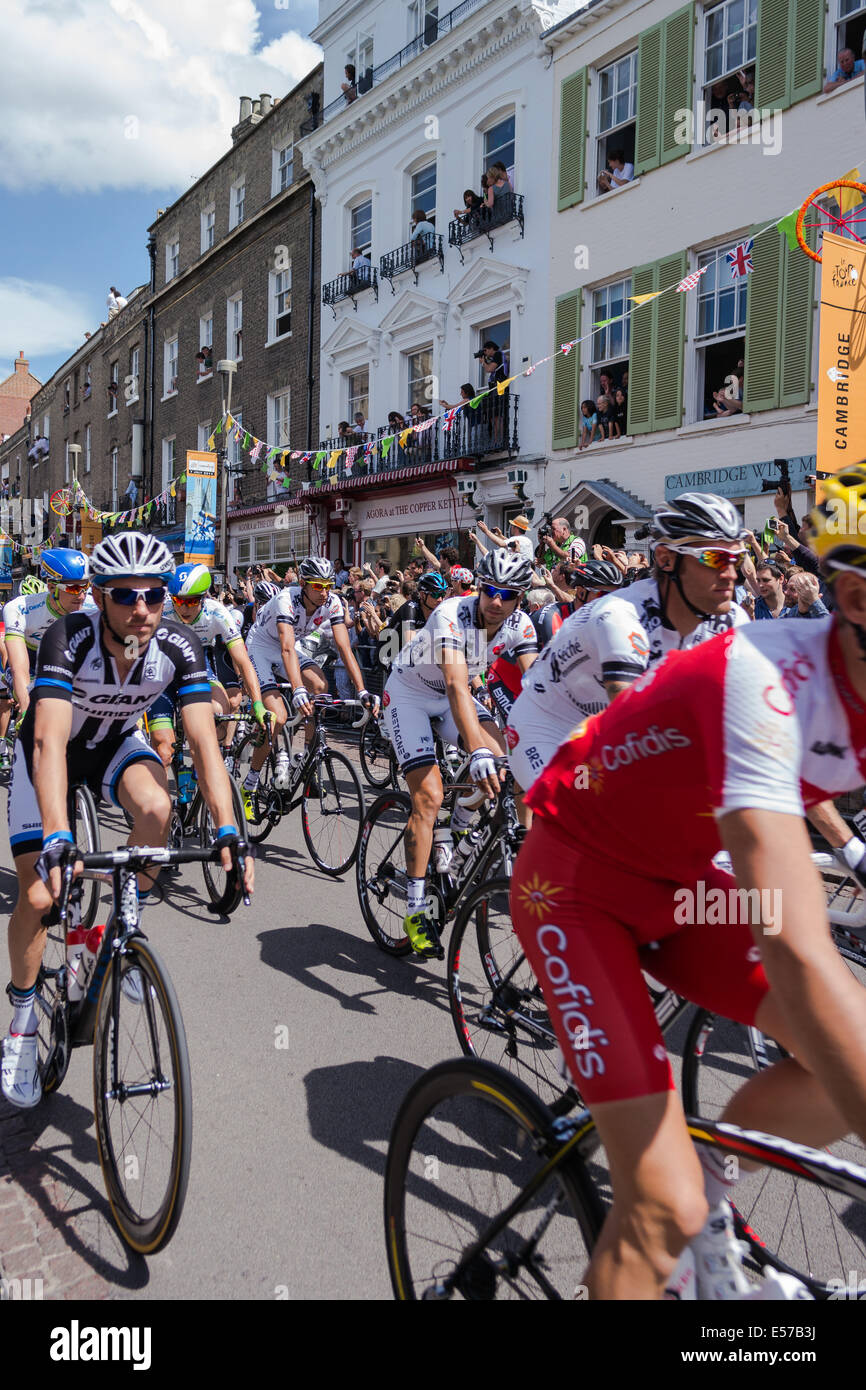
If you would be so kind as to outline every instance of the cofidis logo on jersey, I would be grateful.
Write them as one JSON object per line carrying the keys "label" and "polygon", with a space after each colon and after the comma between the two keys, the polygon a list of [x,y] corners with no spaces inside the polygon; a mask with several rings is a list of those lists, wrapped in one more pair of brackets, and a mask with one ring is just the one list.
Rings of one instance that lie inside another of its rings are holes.
{"label": "cofidis logo on jersey", "polygon": [[678,729],[671,727],[664,730],[654,725],[643,734],[632,732],[626,735],[625,740],[617,745],[606,744],[601,748],[601,757],[604,768],[610,770],[629,765],[641,759],[653,757],[681,748],[691,746],[691,740]]}

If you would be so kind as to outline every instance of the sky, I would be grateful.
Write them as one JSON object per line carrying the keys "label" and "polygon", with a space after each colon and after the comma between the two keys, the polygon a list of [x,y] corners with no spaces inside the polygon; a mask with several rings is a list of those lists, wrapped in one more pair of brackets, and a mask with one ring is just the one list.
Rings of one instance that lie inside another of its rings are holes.
{"label": "sky", "polygon": [[240,95],[285,94],[320,61],[320,50],[306,37],[318,19],[318,0],[4,0],[3,80],[0,92],[0,381],[10,374],[20,349],[35,376],[45,382],[107,315],[106,297],[111,284],[126,292],[148,280],[147,226],[229,148],[231,127],[237,122]]}

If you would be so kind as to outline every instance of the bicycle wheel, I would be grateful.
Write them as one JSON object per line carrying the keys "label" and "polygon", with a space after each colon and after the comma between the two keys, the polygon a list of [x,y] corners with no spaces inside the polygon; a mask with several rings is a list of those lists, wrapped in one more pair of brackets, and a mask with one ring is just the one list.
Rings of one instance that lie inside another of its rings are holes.
{"label": "bicycle wheel", "polygon": [[[282,816],[282,796],[273,786],[273,757],[269,755],[262,766],[258,785],[251,795],[251,814],[248,818],[241,804],[242,824],[246,836],[252,843],[259,844],[265,840]],[[249,771],[251,755],[262,745],[255,734],[251,734],[243,743],[229,766],[230,773],[240,787]]]}
{"label": "bicycle wheel", "polygon": [[180,1219],[188,1183],[192,1128],[192,1099],[189,1060],[183,1023],[175,991],[162,963],[150,943],[140,937],[128,941],[124,955],[112,955],[100,991],[94,1035],[94,1102],[100,1162],[114,1219],[125,1242],[140,1254],[153,1253],[169,1241]]}
{"label": "bicycle wheel", "polygon": [[407,896],[407,878],[405,854],[405,836],[408,818],[411,811],[411,797],[402,791],[385,792],[374,802],[362,825],[356,863],[356,884],[364,922],[373,939],[380,948],[390,954],[400,956],[410,954],[412,947],[404,931]]}
{"label": "bicycle wheel", "polygon": [[[586,1295],[581,1281],[604,1214],[583,1163],[574,1156],[541,1176],[559,1145],[551,1114],[521,1082],[485,1062],[466,1058],[434,1066],[411,1088],[398,1113],[390,1139],[385,1178],[385,1221],[388,1262],[395,1297],[400,1300],[459,1298],[470,1300],[519,1299],[569,1299]],[[539,1185],[496,1230],[508,1207],[534,1179]]]}
{"label": "bicycle wheel", "polygon": [[[88,787],[82,783],[74,787],[74,809],[75,821],[72,830],[76,843],[81,850],[87,853],[98,853],[101,849],[100,835],[97,811],[94,799]],[[95,923],[100,900],[100,883],[93,879],[86,879],[84,886],[81,908],[81,928],[87,932]]]}
{"label": "bicycle wheel", "polygon": [[[206,890],[211,903],[221,902],[226,892],[228,876],[220,862],[202,861],[202,867]],[[204,849],[212,845],[216,831],[207,805],[202,798],[199,813],[199,843]],[[243,803],[235,782],[230,777],[232,803],[235,822],[241,834],[244,834],[245,821]],[[236,881],[235,891],[223,906],[224,913],[229,916],[238,906],[243,895],[243,890],[238,876],[233,874]]]}
{"label": "bicycle wheel", "polygon": [[365,806],[364,795],[357,773],[347,757],[326,748],[312,765],[304,786],[302,804],[302,827],[305,841],[314,862],[324,873],[336,877],[346,872],[355,861]]}
{"label": "bicycle wheel", "polygon": [[522,1080],[545,1104],[553,1104],[570,1086],[558,1070],[561,1055],[537,979],[523,952],[512,925],[509,898],[510,879],[500,877],[475,889],[460,906],[449,943],[447,974],[450,1013],[463,1053],[492,1061]]}
{"label": "bicycle wheel", "polygon": [[37,1063],[42,1082],[43,1093],[48,1093],[60,1086],[68,1068],[70,1057],[68,1007],[64,985],[66,958],[65,935],[60,923],[47,927],[43,957],[36,983]]}
{"label": "bicycle wheel", "polygon": [[364,728],[359,745],[359,758],[362,771],[367,784],[375,790],[381,790],[390,786],[396,786],[396,760],[390,740],[385,736],[376,720],[370,719]]}
{"label": "bicycle wheel", "polygon": [[[756,1172],[743,1172],[731,1194],[737,1216],[737,1235],[748,1241],[754,1260],[798,1275],[818,1297],[834,1289],[829,1280],[848,1282],[850,1271],[866,1267],[866,1208],[862,1203],[777,1169],[764,1168]],[[759,1068],[783,1060],[785,1055],[776,1043],[759,1032],[699,1010],[693,1019],[684,1045],[682,1087],[684,1108],[688,1114],[717,1121],[738,1090]],[[836,1157],[864,1165],[866,1152],[858,1137],[851,1135],[826,1149]]]}

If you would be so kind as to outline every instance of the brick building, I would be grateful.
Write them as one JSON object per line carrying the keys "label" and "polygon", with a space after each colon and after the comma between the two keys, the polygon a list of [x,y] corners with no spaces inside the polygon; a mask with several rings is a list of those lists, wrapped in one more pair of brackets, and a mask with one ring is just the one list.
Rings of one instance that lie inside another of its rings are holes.
{"label": "brick building", "polygon": [[0,436],[14,434],[22,425],[29,412],[29,402],[42,383],[30,373],[28,361],[20,350],[19,357],[15,360],[13,373],[0,383]]}
{"label": "brick building", "polygon": [[[241,98],[241,118],[231,133],[231,149],[148,229],[151,280],[128,294],[128,304],[94,332],[33,397],[31,419],[0,445],[0,480],[8,479],[11,494],[36,500],[47,512],[50,496],[72,479],[71,445],[79,445],[77,473],[84,492],[98,510],[122,511],[163,493],[184,471],[187,450],[203,449],[221,410],[221,379],[215,367],[223,357],[238,361],[232,385],[232,412],[249,429],[275,443],[312,439],[318,417],[318,334],[319,220],[311,180],[293,154],[294,141],[321,101],[322,68],[316,68],[282,100]],[[308,530],[305,510],[281,511],[279,527],[274,525],[278,491],[231,439],[228,443],[230,565],[289,559],[292,547],[306,551]],[[177,555],[183,551],[184,497],[182,488],[152,513],[148,528],[163,536]],[[45,529],[49,532],[58,520],[52,513]]]}

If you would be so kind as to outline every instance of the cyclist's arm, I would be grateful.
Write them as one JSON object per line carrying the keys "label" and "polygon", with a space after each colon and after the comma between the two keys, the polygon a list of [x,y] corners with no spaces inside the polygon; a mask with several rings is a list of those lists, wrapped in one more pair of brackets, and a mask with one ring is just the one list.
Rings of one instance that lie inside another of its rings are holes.
{"label": "cyclist's arm", "polygon": [[278,631],[283,662],[287,677],[292,686],[293,691],[303,688],[303,683],[301,677],[300,664],[295,646],[295,637],[293,624],[281,620],[278,624]]}
{"label": "cyclist's arm", "polygon": [[[230,783],[217,740],[216,729],[210,703],[197,702],[183,705],[183,720],[184,732],[188,742],[202,795],[210,812],[213,825],[219,831],[220,827],[233,826],[240,835],[242,827],[236,825],[236,815],[232,799]],[[254,884],[253,861],[249,855],[246,859],[245,886],[251,892]],[[224,848],[221,855],[222,866],[227,872],[233,867],[229,848]]]}
{"label": "cyclist's arm", "polygon": [[539,654],[538,649],[522,652],[516,657],[516,663],[521,675],[525,675],[537,658]]}
{"label": "cyclist's arm", "polygon": [[13,693],[22,714],[27,710],[30,700],[29,690],[30,674],[29,651],[23,638],[15,634],[10,634],[7,640],[7,652],[12,672],[13,686]]}
{"label": "cyclist's arm", "polygon": [[253,703],[261,702],[261,692],[258,680],[243,639],[237,638],[227,643],[227,650],[235,670],[243,682]]}
{"label": "cyclist's arm", "polygon": [[33,783],[41,818],[43,838],[58,831],[70,831],[67,807],[67,750],[72,728],[72,703],[69,699],[44,697],[37,700],[34,715],[33,768]]}
{"label": "cyclist's arm", "polygon": [[799,1058],[824,1086],[853,1130],[866,1138],[866,994],[836,950],[829,932],[823,883],[811,860],[808,834],[801,816],[758,809],[740,809],[724,814],[717,823],[724,846],[730,852],[738,884],[746,890],[759,889],[762,902],[781,903],[781,920],[751,926],[776,1003],[790,1027]]}
{"label": "cyclist's arm", "polygon": [[840,848],[852,839],[852,832],[837,810],[831,799],[806,810],[806,817],[832,848]]}
{"label": "cyclist's arm", "polygon": [[349,676],[353,683],[358,693],[366,689],[364,680],[359,666],[352,650],[347,629],[344,623],[337,623],[332,625],[332,638]]}

